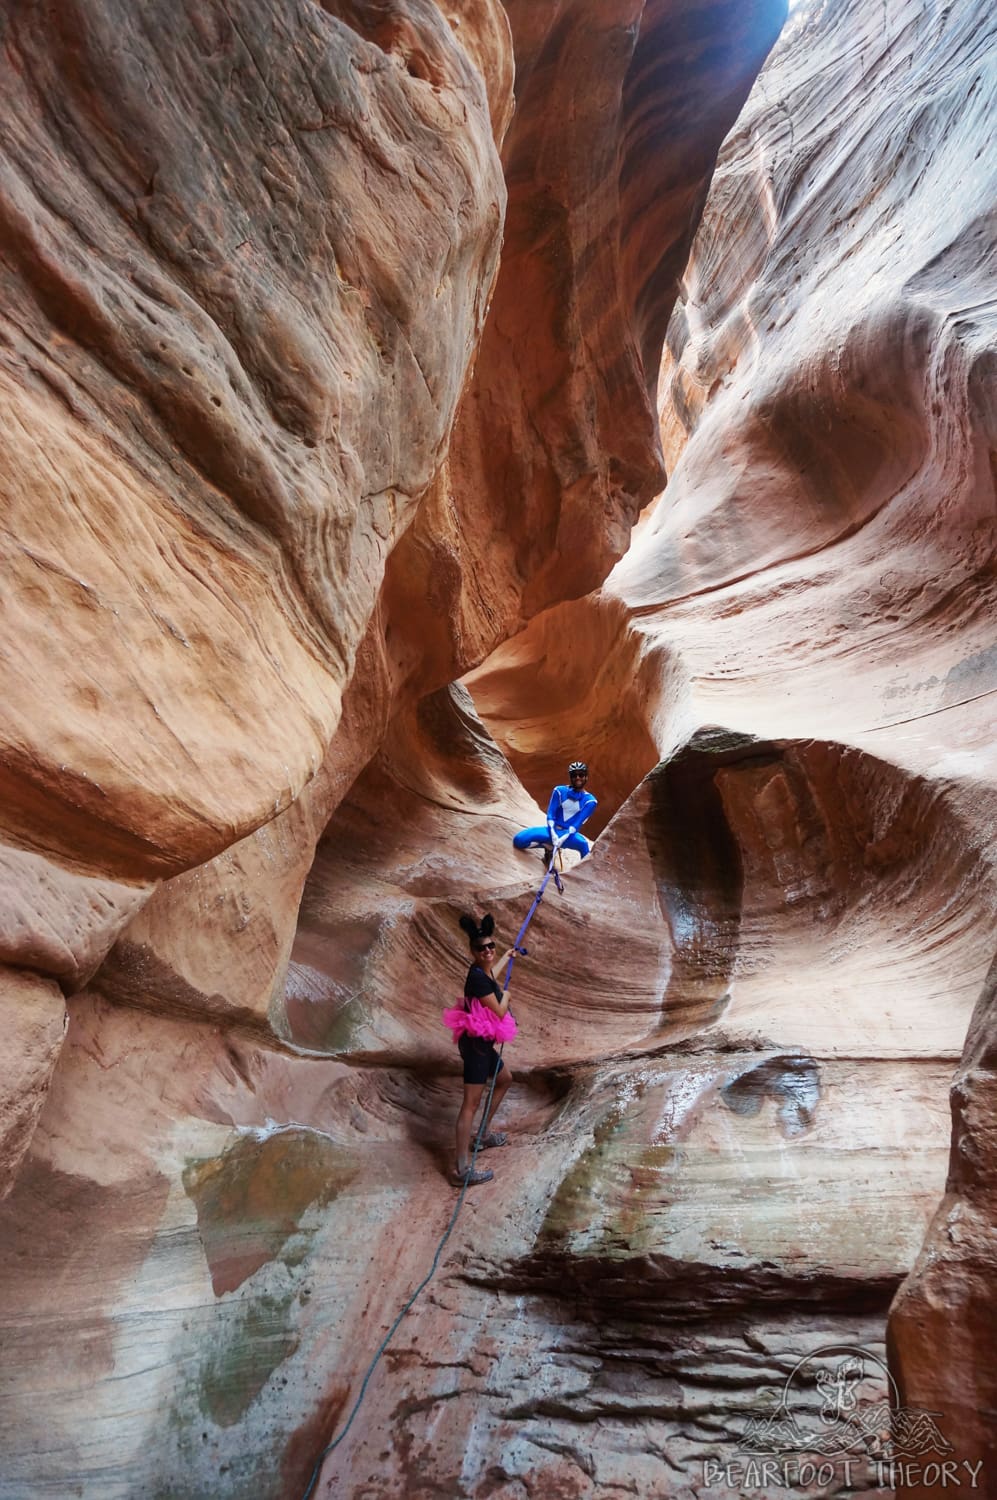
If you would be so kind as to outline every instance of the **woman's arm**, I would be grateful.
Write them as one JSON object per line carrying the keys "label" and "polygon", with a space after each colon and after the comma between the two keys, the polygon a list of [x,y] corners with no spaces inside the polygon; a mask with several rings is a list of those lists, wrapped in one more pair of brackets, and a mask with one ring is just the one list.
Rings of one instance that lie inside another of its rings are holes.
{"label": "woman's arm", "polygon": [[[493,993],[482,997],[482,1001],[492,1012],[500,1017],[505,1016],[509,1009],[508,988],[501,993],[501,998],[497,998]],[[497,962],[494,966],[494,970],[502,971],[511,960],[515,950],[511,947]],[[499,982],[496,978],[495,982],[497,987]]]}
{"label": "woman's arm", "polygon": [[[503,993],[494,974],[489,974],[476,968],[469,977],[465,989],[465,998],[476,999],[495,1014],[501,1017],[507,1014],[509,1007],[507,993]],[[511,947],[494,967],[502,968],[512,956],[514,951]]]}
{"label": "woman's arm", "polygon": [[482,996],[480,1003],[487,1007],[491,1011],[499,1017],[504,1017],[507,1013],[509,1009],[509,1004],[508,991],[502,992],[501,1001],[493,995]]}

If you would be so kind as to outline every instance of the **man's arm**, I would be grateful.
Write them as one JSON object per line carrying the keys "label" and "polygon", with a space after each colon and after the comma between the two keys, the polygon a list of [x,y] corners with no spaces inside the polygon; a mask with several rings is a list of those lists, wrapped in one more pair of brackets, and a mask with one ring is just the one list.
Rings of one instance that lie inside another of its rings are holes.
{"label": "man's arm", "polygon": [[565,820],[564,826],[576,832],[582,827],[594,811],[597,805],[597,800],[590,793],[583,793],[579,799],[581,804],[578,810],[570,820]]}
{"label": "man's arm", "polygon": [[548,829],[552,842],[556,839],[554,821],[560,821],[559,816],[561,809],[560,787],[554,786],[548,805],[546,817]]}

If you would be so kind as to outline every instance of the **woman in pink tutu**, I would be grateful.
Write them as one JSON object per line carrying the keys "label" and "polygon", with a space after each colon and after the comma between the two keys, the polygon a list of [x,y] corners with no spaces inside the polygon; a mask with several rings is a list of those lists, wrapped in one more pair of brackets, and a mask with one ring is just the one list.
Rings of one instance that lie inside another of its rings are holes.
{"label": "woman in pink tutu", "polygon": [[454,1185],[476,1185],[491,1180],[494,1174],[488,1169],[471,1171],[469,1157],[474,1116],[490,1079],[497,1072],[489,1117],[484,1121],[480,1150],[504,1146],[508,1141],[504,1133],[488,1129],[514,1077],[496,1050],[496,1042],[510,1041],[516,1033],[516,1022],[509,1012],[508,997],[494,976],[495,967],[502,973],[512,953],[512,948],[495,962],[494,919],[487,913],[478,925],[471,916],[462,916],[459,923],[468,935],[472,960],[465,981],[463,1003],[444,1011],[443,1020],[453,1031],[463,1061],[464,1094],[456,1126],[456,1169],[450,1177]]}

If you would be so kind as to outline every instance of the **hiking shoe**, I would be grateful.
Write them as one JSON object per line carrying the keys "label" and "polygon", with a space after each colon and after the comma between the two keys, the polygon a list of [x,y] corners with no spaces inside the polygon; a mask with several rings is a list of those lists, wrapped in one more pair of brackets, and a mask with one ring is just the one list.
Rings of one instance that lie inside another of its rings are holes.
{"label": "hiking shoe", "polygon": [[487,1169],[476,1169],[472,1171],[469,1167],[462,1172],[457,1169],[453,1170],[450,1175],[450,1183],[455,1186],[475,1186],[493,1180],[494,1175],[492,1171]]}

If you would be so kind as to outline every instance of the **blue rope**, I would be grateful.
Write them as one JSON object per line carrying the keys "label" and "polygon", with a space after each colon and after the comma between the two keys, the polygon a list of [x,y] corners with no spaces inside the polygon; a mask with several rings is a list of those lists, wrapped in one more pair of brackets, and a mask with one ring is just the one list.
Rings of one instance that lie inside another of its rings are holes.
{"label": "blue rope", "polygon": [[547,884],[553,874],[558,889],[562,890],[560,879],[554,868],[554,858],[559,847],[559,842],[555,842],[550,865],[547,870],[512,947],[512,951],[507,970],[505,987],[507,991],[510,986],[513,967],[517,956],[528,956],[528,951],[521,946],[527,929],[542,900]]}
{"label": "blue rope", "polygon": [[[405,1303],[380,1344],[366,1372],[358,1395],[342,1432],[323,1449],[316,1462],[302,1500],[309,1500],[326,1458],[345,1438],[361,1405],[374,1370],[401,1322],[437,1270],[441,1254],[455,1225],[467,1191],[489,1114],[499,1070],[497,1066],[491,1080],[485,1107],[474,1143],[469,1169],[451,1217],[436,1250],[429,1272]],[[528,951],[521,946],[527,929],[543,898],[544,892],[552,874],[559,890],[563,889],[559,878],[554,870],[554,855],[514,943],[506,973],[505,990],[510,988],[513,965],[517,956],[526,956]],[[499,1057],[505,1048],[503,1043],[499,1048]],[[559,849],[559,843],[554,844],[554,854]]]}

